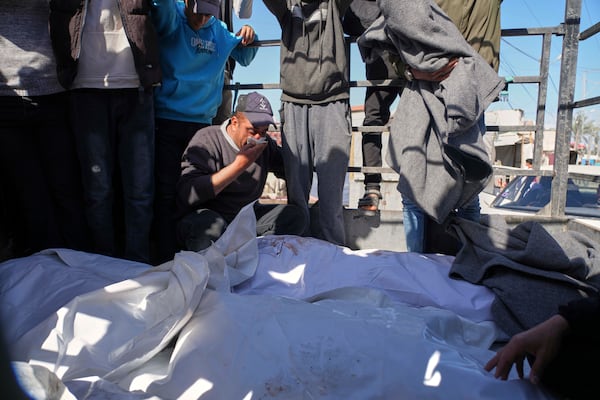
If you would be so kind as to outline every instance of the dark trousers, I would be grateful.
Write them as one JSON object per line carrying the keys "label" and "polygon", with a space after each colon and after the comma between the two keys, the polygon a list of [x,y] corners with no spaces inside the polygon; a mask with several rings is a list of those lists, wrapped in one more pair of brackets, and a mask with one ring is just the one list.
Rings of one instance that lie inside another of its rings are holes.
{"label": "dark trousers", "polygon": [[[87,218],[92,234],[93,244],[95,252],[112,256],[121,256],[127,259],[143,262],[149,262],[150,238],[150,230],[153,214],[154,180],[154,134],[153,97],[151,91],[141,91],[137,89],[81,89],[72,91],[72,119],[83,178]],[[123,222],[114,219],[117,204],[123,205]],[[122,255],[118,241],[121,231],[120,226],[124,227],[124,241]],[[115,197],[122,194],[122,200]]]}
{"label": "dark trousers", "polygon": [[[31,97],[6,96],[0,98],[0,201],[4,208],[0,213],[2,232],[0,236],[12,243],[0,243],[5,256],[23,256],[49,247],[64,247],[89,251],[89,236],[83,210],[83,195],[80,172],[73,137],[68,121],[68,93],[61,93],[52,95]],[[7,245],[13,248],[7,251]]]}
{"label": "dark trousers", "polygon": [[[388,123],[390,116],[390,108],[396,97],[400,95],[402,91],[402,87],[367,87],[365,98],[365,117],[363,123],[364,126],[382,126]],[[362,139],[363,166],[376,167],[382,167],[382,143],[381,132],[363,132]],[[372,80],[395,79],[396,75],[388,61],[387,64],[382,58],[378,58],[376,61],[366,64],[366,79]],[[364,182],[366,188],[380,190],[381,174],[376,173],[366,173]]]}
{"label": "dark trousers", "polygon": [[[183,217],[177,227],[177,238],[184,249],[192,251],[199,251],[208,247],[222,235],[231,221],[227,221],[218,213],[209,209],[199,209]],[[253,205],[256,218],[256,236],[273,235],[302,235],[307,228],[302,209],[298,206],[285,204],[261,204],[257,202]]]}
{"label": "dark trousers", "polygon": [[154,235],[156,242],[156,258],[153,262],[158,264],[172,259],[178,248],[176,237],[176,185],[181,174],[181,158],[189,142],[198,130],[208,126],[207,124],[171,120],[157,118],[155,126],[156,159],[155,170],[156,187],[155,204]]}

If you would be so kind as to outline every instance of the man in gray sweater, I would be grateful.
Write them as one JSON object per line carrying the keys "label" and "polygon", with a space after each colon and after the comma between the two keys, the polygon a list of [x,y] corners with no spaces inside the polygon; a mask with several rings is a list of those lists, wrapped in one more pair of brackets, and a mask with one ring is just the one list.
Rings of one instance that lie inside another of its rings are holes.
{"label": "man in gray sweater", "polygon": [[[267,134],[268,125],[274,124],[271,107],[267,99],[255,91],[247,95],[240,96],[235,114],[222,124],[201,129],[192,138],[182,157],[182,174],[177,186],[177,197],[178,213],[181,218],[177,227],[177,236],[182,247],[187,250],[199,251],[208,247],[223,234],[227,226],[244,206],[257,200],[261,195],[269,172],[273,172],[280,177],[284,176],[281,149]],[[257,218],[256,235],[281,234],[302,234],[306,228],[306,222],[302,215],[302,209],[295,205],[283,204],[261,204],[257,201],[253,206]]]}

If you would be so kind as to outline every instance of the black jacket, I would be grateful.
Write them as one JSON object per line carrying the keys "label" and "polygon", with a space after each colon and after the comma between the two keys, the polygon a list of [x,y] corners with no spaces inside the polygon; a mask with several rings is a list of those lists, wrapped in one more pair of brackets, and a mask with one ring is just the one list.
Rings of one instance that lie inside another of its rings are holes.
{"label": "black jacket", "polygon": [[600,296],[596,295],[578,300],[571,301],[566,305],[559,306],[559,314],[563,316],[569,323],[572,332],[576,333],[579,336],[586,336],[593,337],[597,344],[598,335],[600,332]]}

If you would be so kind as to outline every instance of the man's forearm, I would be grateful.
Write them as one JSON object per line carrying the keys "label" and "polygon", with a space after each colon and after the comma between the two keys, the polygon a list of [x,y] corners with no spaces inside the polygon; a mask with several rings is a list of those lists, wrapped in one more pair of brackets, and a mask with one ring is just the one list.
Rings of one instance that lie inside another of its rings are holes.
{"label": "man's forearm", "polygon": [[248,167],[251,163],[251,161],[244,157],[238,155],[234,161],[234,162],[228,165],[215,173],[211,177],[211,181],[215,195],[218,195],[222,191],[230,184],[238,178]]}

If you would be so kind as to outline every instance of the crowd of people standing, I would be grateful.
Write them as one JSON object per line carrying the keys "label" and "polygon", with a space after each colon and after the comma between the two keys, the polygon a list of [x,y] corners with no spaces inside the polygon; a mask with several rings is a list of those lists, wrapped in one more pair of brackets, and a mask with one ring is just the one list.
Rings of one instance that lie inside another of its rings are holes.
{"label": "crowd of people standing", "polygon": [[[221,120],[228,124],[245,118],[230,119],[231,109],[219,112],[232,64],[249,65],[259,49],[251,45],[256,38],[253,28],[245,24],[237,33],[231,32],[231,13],[217,0],[104,0],[75,2],[60,0],[23,2],[10,0],[0,6],[3,29],[0,43],[2,82],[0,93],[4,117],[0,123],[2,227],[0,231],[2,258],[23,256],[51,247],[65,247],[155,264],[167,261],[186,244],[177,240],[178,212],[176,202],[183,153],[195,133]],[[323,238],[342,245],[345,240],[342,206],[342,194],[350,143],[349,96],[346,57],[340,19],[349,2],[312,2],[290,13],[285,2],[269,1],[266,6],[279,18],[284,35],[295,35],[293,42],[282,40],[284,49],[301,37],[311,41],[307,65],[282,61],[285,131],[283,151],[290,203],[302,209],[300,234],[311,234],[307,201],[314,167],[319,178]],[[233,2],[235,13],[249,9],[246,1]],[[290,45],[289,52],[299,54],[308,51],[302,46]],[[18,24],[11,24],[13,15],[19,15]],[[316,80],[312,72],[323,70]],[[318,43],[326,38],[327,46]]]}
{"label": "crowd of people standing", "polygon": [[210,125],[220,106],[227,61],[231,58],[245,66],[256,56],[257,48],[247,46],[254,40],[254,30],[246,25],[235,35],[220,19],[221,0],[192,1],[108,0],[74,2],[61,0],[17,1],[9,0],[0,6],[1,35],[0,40],[0,100],[3,114],[0,123],[1,210],[0,249],[2,258],[24,256],[50,247],[65,247],[150,263],[159,263],[171,259],[176,249],[169,239],[174,236],[175,186],[180,173],[181,156],[190,139],[198,129]]}
{"label": "crowd of people standing", "polygon": [[[230,77],[231,64],[250,65],[259,48],[250,45],[258,37],[252,27],[245,25],[234,34],[231,24],[218,20],[231,14],[219,0],[107,0],[76,2],[59,0],[24,3],[10,0],[0,10],[7,21],[15,13],[26,17],[26,22],[13,27],[1,43],[3,84],[0,94],[8,117],[2,121],[3,158],[2,197],[4,248],[13,256],[25,255],[50,247],[67,247],[156,264],[166,261],[186,245],[176,238],[180,219],[177,184],[182,174],[182,156],[198,130],[234,121],[222,116],[223,85]],[[289,203],[302,210],[304,232],[343,246],[346,237],[342,200],[351,142],[348,61],[344,28],[359,23],[363,32],[367,25],[361,13],[368,9],[357,6],[358,22],[352,22],[346,13],[352,1],[301,1],[263,0],[281,26],[280,69],[282,96],[281,122],[283,163]],[[385,114],[364,124],[384,124],[389,118],[389,101],[377,102],[383,92],[391,100],[402,91],[372,90],[368,92],[366,103],[374,103],[372,114]],[[367,175],[364,204],[377,208],[380,177]],[[318,177],[318,221],[310,221],[309,199],[313,176]],[[436,82],[435,71],[421,71],[413,65],[411,71],[421,79]],[[22,155],[40,152],[25,166],[19,164]],[[247,0],[234,3],[235,12],[249,7]],[[449,75],[457,61],[449,60],[443,68]],[[391,63],[386,61],[382,77],[390,75]],[[365,146],[370,144],[375,136],[365,136]],[[202,210],[206,204],[197,203],[192,206]],[[370,24],[380,12],[367,17]],[[398,59],[387,52],[385,60]],[[367,61],[368,71],[376,64]],[[42,133],[53,126],[52,134]]]}
{"label": "crowd of people standing", "polygon": [[[202,250],[219,237],[242,207],[259,199],[268,171],[286,178],[289,204],[264,206],[256,202],[257,234],[312,235],[308,203],[314,170],[318,180],[320,238],[342,246],[345,242],[342,196],[349,155],[351,136],[347,58],[343,19],[352,0],[263,0],[281,26],[280,68],[282,96],[282,147],[266,135],[274,121],[272,108],[265,97],[255,92],[240,97],[234,112],[218,113],[233,64],[249,65],[259,50],[251,45],[258,36],[248,24],[235,33],[220,19],[225,13],[220,0],[28,0],[3,0],[0,7],[0,259],[24,256],[52,247],[64,247],[155,264],[170,260],[178,249]],[[368,78],[405,77],[405,90],[367,90],[365,125],[387,123],[391,101],[398,95],[410,106],[415,94],[422,95],[434,121],[440,105],[425,97],[441,88],[454,88],[459,95],[473,95],[477,107],[490,103],[501,87],[497,79],[500,0],[421,1],[381,0],[372,15],[356,15],[359,21],[370,20],[356,31],[367,36],[358,45],[376,42],[385,31],[386,55],[365,56]],[[522,377],[524,358],[532,358],[531,379],[574,397],[584,397],[596,363],[599,301],[596,297],[562,306],[553,318],[516,336],[484,368],[505,380],[514,363]],[[474,153],[464,152],[469,143],[446,139],[460,131],[470,131],[478,141],[486,130],[480,107],[474,114],[431,127],[425,124],[441,141],[443,149],[456,165],[471,157],[463,166],[475,185],[437,217],[473,203],[477,189],[489,177],[481,171],[471,171]],[[423,175],[402,174],[399,188],[413,205],[406,210],[417,216],[435,209],[418,183]],[[367,176],[362,204],[369,210],[378,208],[380,176]],[[381,164],[381,140],[365,134],[364,147],[367,163]],[[394,121],[415,129],[410,135],[418,136],[423,119]],[[407,159],[418,161],[425,152],[397,142],[396,149],[416,152]],[[446,179],[436,174],[436,195],[445,196]],[[420,233],[411,247],[421,249],[423,222],[413,228]],[[478,88],[470,92],[465,89],[465,72]],[[355,14],[373,10],[372,3],[352,10]],[[399,55],[404,63],[401,72],[392,65]],[[234,5],[235,10],[248,9],[243,0]],[[453,99],[461,106],[470,106],[461,99]]]}

